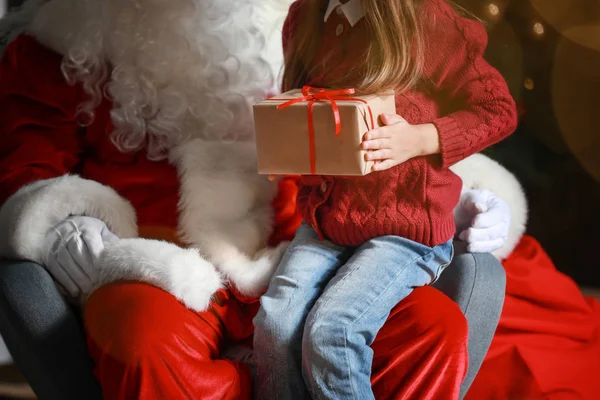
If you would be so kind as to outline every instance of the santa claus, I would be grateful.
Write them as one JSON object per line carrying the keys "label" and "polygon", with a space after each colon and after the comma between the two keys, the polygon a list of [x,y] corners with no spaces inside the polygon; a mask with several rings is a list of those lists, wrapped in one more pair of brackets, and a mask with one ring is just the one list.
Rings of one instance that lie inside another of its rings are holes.
{"label": "santa claus", "polygon": [[[267,286],[272,271],[301,220],[295,210],[295,179],[290,177],[274,182],[256,174],[251,105],[278,91],[278,79],[282,65],[281,30],[291,0],[50,0],[32,0],[5,22],[11,37],[0,64],[0,227],[0,256],[32,260],[44,265],[70,298],[86,300],[83,309],[89,349],[105,398],[250,398],[249,374],[244,363],[220,357],[225,345],[249,340],[258,297]],[[467,324],[459,307],[435,288],[419,288],[396,308],[375,342],[373,383],[379,398],[456,398],[467,369]],[[462,200],[456,211],[458,231],[470,251],[493,251],[499,259],[511,253],[523,232],[527,209],[520,186],[508,171],[479,154],[452,167],[464,180]],[[478,316],[483,331],[470,333],[469,342],[487,348],[503,299],[492,299],[496,312]],[[485,351],[479,352],[468,375],[474,375]],[[502,292],[502,280],[485,283]]]}

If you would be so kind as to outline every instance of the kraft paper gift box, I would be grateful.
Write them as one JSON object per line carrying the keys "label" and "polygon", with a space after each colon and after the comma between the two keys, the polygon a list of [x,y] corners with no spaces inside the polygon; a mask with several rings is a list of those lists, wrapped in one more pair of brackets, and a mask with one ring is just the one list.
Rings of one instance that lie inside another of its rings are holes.
{"label": "kraft paper gift box", "polygon": [[373,162],[364,161],[365,151],[361,150],[364,133],[379,126],[379,116],[384,113],[395,114],[395,97],[393,91],[377,95],[355,96],[351,90],[325,90],[305,87],[301,90],[293,90],[266,100],[253,106],[254,114],[259,173],[273,175],[328,175],[361,176],[370,173]]}

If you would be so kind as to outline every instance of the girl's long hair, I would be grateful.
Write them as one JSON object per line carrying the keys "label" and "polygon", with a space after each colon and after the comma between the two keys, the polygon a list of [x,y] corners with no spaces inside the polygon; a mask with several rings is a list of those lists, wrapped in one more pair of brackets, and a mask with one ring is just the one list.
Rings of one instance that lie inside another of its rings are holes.
{"label": "girl's long hair", "polygon": [[[419,16],[421,0],[362,0],[369,44],[364,57],[360,58],[352,69],[356,73],[346,76],[336,77],[335,81],[327,82],[329,87],[353,87],[363,93],[373,93],[392,88],[402,91],[415,87],[421,76],[423,60],[423,36]],[[287,90],[303,86],[315,73],[316,64],[315,60],[322,34],[323,22],[327,1],[321,0],[304,0],[294,28],[293,40],[288,43],[285,56],[285,66],[282,89]],[[360,81],[356,82],[356,76],[360,76]]]}

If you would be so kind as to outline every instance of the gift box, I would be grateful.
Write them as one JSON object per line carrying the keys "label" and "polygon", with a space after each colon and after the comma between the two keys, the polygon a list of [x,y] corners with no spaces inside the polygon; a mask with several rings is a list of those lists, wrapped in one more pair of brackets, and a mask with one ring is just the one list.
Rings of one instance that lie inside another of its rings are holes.
{"label": "gift box", "polygon": [[383,113],[395,114],[395,97],[393,91],[376,95],[356,96],[353,89],[337,90],[329,90],[306,87],[301,90],[292,90],[254,105],[254,114],[259,173],[273,175],[330,175],[361,176],[369,173],[373,163],[365,161],[361,144],[365,133],[379,126],[379,116]]}

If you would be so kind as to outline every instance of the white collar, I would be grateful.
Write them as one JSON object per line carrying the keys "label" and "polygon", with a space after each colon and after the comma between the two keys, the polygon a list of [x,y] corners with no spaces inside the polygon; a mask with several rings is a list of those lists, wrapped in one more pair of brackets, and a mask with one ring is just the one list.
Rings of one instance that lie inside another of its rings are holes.
{"label": "white collar", "polygon": [[362,7],[362,0],[350,0],[343,5],[340,0],[330,0],[329,5],[325,14],[325,23],[337,7],[341,7],[340,8],[351,26],[353,26],[357,23],[364,17],[364,13]]}

